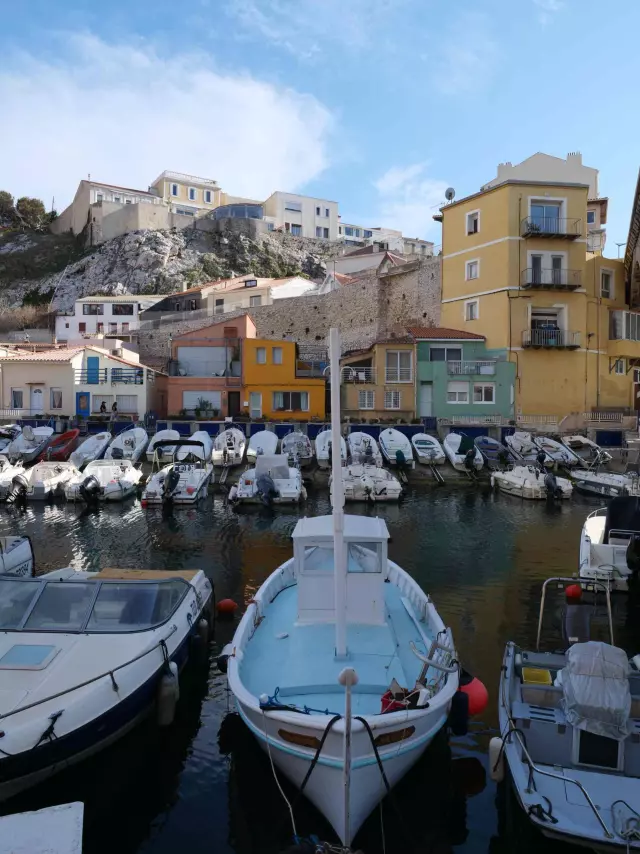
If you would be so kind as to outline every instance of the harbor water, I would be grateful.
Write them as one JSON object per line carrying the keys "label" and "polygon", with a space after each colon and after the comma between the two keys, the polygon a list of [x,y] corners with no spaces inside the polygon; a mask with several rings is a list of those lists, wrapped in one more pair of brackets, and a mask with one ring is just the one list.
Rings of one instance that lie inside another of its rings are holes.
{"label": "harbor water", "polygon": [[[165,512],[160,508],[142,508],[137,500],[92,510],[70,504],[0,508],[0,535],[30,535],[35,551],[37,573],[68,565],[89,570],[110,567],[161,569],[202,568],[213,581],[217,599],[232,598],[241,605],[234,621],[218,622],[210,662],[187,672],[176,722],[166,731],[145,723],[96,758],[62,772],[46,783],[0,806],[3,814],[74,800],[85,802],[85,853],[162,854],[177,851],[249,854],[276,854],[292,842],[289,815],[266,758],[235,717],[225,678],[215,666],[216,653],[230,639],[242,609],[268,574],[291,555],[291,533],[299,516],[330,513],[328,490],[312,490],[302,508],[233,510],[221,494],[210,496],[196,507]],[[537,851],[542,844],[559,853],[580,850],[546,841],[530,828],[508,793],[489,780],[487,746],[497,727],[497,690],[505,641],[512,639],[526,646],[535,644],[541,584],[546,577],[576,574],[580,531],[586,515],[599,504],[579,497],[562,503],[525,502],[491,491],[487,485],[410,486],[401,505],[347,506],[347,512],[381,515],[391,531],[390,557],[408,571],[432,597],[443,619],[451,626],[463,665],[486,684],[491,703],[466,737],[438,740],[380,809],[371,815],[354,843],[366,854],[389,852],[484,852]],[[631,653],[640,651],[640,613],[629,597],[619,593],[614,600],[616,643]],[[298,832],[333,839],[329,827],[303,798],[294,805]],[[561,603],[552,599],[545,623],[545,633],[560,646]],[[295,801],[296,792],[284,782],[284,792]]]}

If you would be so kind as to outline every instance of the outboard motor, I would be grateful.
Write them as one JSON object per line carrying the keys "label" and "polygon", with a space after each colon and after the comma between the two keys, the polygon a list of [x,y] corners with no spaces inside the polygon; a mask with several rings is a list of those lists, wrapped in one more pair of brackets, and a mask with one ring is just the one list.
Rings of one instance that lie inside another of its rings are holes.
{"label": "outboard motor", "polygon": [[87,504],[92,504],[96,502],[102,490],[99,480],[94,475],[90,475],[84,479],[78,490]]}
{"label": "outboard motor", "polygon": [[267,474],[260,474],[256,480],[256,489],[257,493],[260,497],[263,504],[268,507],[271,507],[273,503],[273,499],[278,495],[273,479]]}
{"label": "outboard motor", "polygon": [[545,470],[546,458],[546,454],[541,448],[536,456],[536,460],[540,467],[543,471]]}
{"label": "outboard motor", "polygon": [[497,457],[498,462],[501,467],[506,468],[509,462],[509,454],[504,448],[498,452]]}
{"label": "outboard motor", "polygon": [[399,469],[402,469],[406,467],[406,459],[404,454],[402,450],[398,449],[395,454],[396,464]]}
{"label": "outboard motor", "polygon": [[16,474],[13,479],[7,495],[7,504],[17,504],[26,501],[26,495],[28,487],[28,481],[24,474]]}
{"label": "outboard motor", "polygon": [[111,450],[111,457],[114,459],[119,460],[124,459],[124,453],[122,448],[114,447]]}
{"label": "outboard motor", "polygon": [[558,486],[556,478],[554,474],[548,471],[544,478],[544,484],[548,497],[557,498],[562,498],[562,489]]}
{"label": "outboard motor", "polygon": [[162,497],[163,503],[172,501],[174,493],[179,484],[180,478],[179,472],[172,468],[167,474],[163,481],[162,490]]}
{"label": "outboard motor", "polygon": [[476,449],[471,447],[466,453],[464,457],[464,465],[467,470],[471,472],[475,469],[474,468]]}

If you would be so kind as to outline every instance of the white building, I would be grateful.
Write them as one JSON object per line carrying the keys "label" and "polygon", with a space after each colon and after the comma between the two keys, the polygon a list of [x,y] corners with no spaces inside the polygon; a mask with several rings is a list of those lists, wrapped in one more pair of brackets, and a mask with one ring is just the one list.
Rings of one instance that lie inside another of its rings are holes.
{"label": "white building", "polygon": [[126,296],[92,296],[82,298],[76,301],[72,313],[61,313],[56,316],[55,333],[57,342],[62,343],[74,341],[91,336],[112,336],[126,339],[133,332],[139,329],[139,313],[161,299],[163,296],[124,295]]}
{"label": "white building", "polygon": [[273,224],[274,228],[297,236],[335,241],[338,239],[338,229],[339,215],[337,202],[284,192],[276,191],[263,203],[265,219]]}
{"label": "white building", "polygon": [[380,244],[383,249],[402,254],[417,257],[425,257],[433,255],[434,242],[416,238],[405,238],[400,230],[381,227],[367,227],[360,225],[351,224],[341,221],[338,230],[338,239],[348,246],[361,247],[376,243]]}

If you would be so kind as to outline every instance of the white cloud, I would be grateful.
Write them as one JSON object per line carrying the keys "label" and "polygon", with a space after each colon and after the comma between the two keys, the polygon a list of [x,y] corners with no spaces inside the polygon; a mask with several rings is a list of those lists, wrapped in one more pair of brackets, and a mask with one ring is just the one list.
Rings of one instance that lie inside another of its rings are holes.
{"label": "white cloud", "polygon": [[549,23],[554,15],[560,11],[564,6],[563,0],[533,0],[535,6],[539,8],[538,19],[543,26]]}
{"label": "white cloud", "polygon": [[89,35],[67,35],[65,57],[53,62],[25,52],[4,58],[0,74],[0,100],[3,112],[3,131],[0,135],[0,161],[5,165],[1,189],[42,198],[47,206],[54,195],[58,211],[71,201],[79,180],[89,173],[95,179],[143,189],[166,168],[216,179],[229,193],[265,199],[274,189],[296,190],[328,166],[327,145],[333,122],[329,110],[314,97],[257,80],[248,74],[224,72],[214,66],[210,57],[203,54],[161,56],[147,46],[113,45]]}
{"label": "white cloud", "polygon": [[436,66],[432,74],[432,84],[444,95],[463,95],[476,92],[488,85],[494,74],[498,58],[497,46],[489,30],[487,20],[482,14],[468,13],[459,17],[455,25],[444,40],[443,46],[437,54]]}
{"label": "white cloud", "polygon": [[428,163],[418,163],[403,167],[393,166],[374,183],[379,195],[379,202],[374,220],[387,227],[399,229],[408,237],[424,237],[436,227],[432,218],[437,208],[444,200],[444,194],[448,184],[444,181],[428,177],[427,170]]}

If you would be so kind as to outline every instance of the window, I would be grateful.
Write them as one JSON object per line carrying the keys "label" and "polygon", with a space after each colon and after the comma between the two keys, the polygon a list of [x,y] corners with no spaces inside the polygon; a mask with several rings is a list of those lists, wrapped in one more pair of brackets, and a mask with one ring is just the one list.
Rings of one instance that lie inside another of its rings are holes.
{"label": "window", "polygon": [[473,260],[466,263],[466,275],[465,273],[466,280],[471,280],[479,278],[479,260]]}
{"label": "window", "polygon": [[487,403],[491,404],[495,403],[495,387],[493,383],[488,384],[474,384],[473,389],[473,403]]}
{"label": "window", "polygon": [[321,210],[320,206],[317,206],[316,209],[316,215],[319,216],[321,215]]}
{"label": "window", "polygon": [[330,209],[326,208],[325,209],[325,217],[328,218],[329,218],[330,214]]}
{"label": "window", "polygon": [[104,323],[102,322],[97,322],[96,327],[98,333],[103,333],[104,331]]}
{"label": "window", "polygon": [[614,370],[616,374],[621,375],[626,375],[626,366],[625,359],[617,359],[614,366]]}
{"label": "window", "polygon": [[197,304],[197,303],[196,299],[190,299],[189,302],[189,310],[196,310]]}
{"label": "window", "polygon": [[302,204],[303,203],[291,200],[286,200],[284,209],[286,210],[300,212],[302,211]]}
{"label": "window", "polygon": [[286,232],[290,232],[290,223],[286,222],[285,223],[285,230]]}
{"label": "window", "polygon": [[552,203],[539,201],[531,203],[531,223],[537,230],[548,233],[557,233],[560,229],[560,202]]}
{"label": "window", "polygon": [[291,227],[291,231],[292,235],[299,236],[303,235],[302,234],[302,226],[298,224],[292,224]]}
{"label": "window", "polygon": [[367,238],[371,238],[373,235],[371,230],[369,230],[365,229],[363,233],[364,237]]}
{"label": "window", "polygon": [[587,224],[591,225],[595,224],[595,211],[593,210],[589,210],[591,211],[587,211]]}
{"label": "window", "polygon": [[138,399],[136,395],[116,395],[116,402],[119,412],[132,413],[138,413]]}
{"label": "window", "polygon": [[122,325],[122,333],[129,332],[129,330],[130,324],[127,322],[123,322]]}
{"label": "window", "polygon": [[104,402],[108,412],[110,412],[114,399],[112,395],[105,395],[91,394],[91,411],[94,413],[99,413],[102,402]]}
{"label": "window", "polygon": [[174,183],[174,184],[171,185],[171,195],[175,197],[179,195],[178,189],[178,185]]}
{"label": "window", "polygon": [[215,300],[214,313],[217,314],[223,314],[224,312],[224,300],[225,299],[221,298]]}
{"label": "window", "polygon": [[78,331],[81,333],[86,332],[86,323],[84,322],[79,322],[78,327]]}
{"label": "window", "polygon": [[559,327],[559,310],[551,308],[531,308],[531,328],[539,330],[557,330]]}
{"label": "window", "polygon": [[204,193],[204,199],[205,203],[210,204],[211,202],[211,191],[207,190]]}
{"label": "window", "polygon": [[368,391],[358,391],[358,408],[361,410],[373,410],[375,407],[375,393],[372,389]]}
{"label": "window", "polygon": [[431,362],[462,361],[462,347],[441,347],[431,346],[430,349],[429,359]]}
{"label": "window", "polygon": [[126,199],[125,202],[125,204],[132,204],[132,201],[130,199]]}
{"label": "window", "polygon": [[11,388],[11,408],[16,409],[23,409],[23,389],[15,389]]}
{"label": "window", "polygon": [[118,303],[112,305],[112,315],[117,316],[132,316],[134,313],[134,305],[130,303]]}
{"label": "window", "polygon": [[109,325],[109,330],[110,334],[117,333],[117,326],[118,326],[116,322],[110,322]]}
{"label": "window", "polygon": [[408,350],[402,351],[387,351],[385,359],[386,369],[386,383],[401,382],[412,382],[412,353]]}
{"label": "window", "polygon": [[342,236],[343,231],[342,230],[342,226],[339,226],[338,231],[340,236],[341,234]]}
{"label": "window", "polygon": [[317,238],[321,238],[322,236],[322,231],[323,231],[322,227],[318,226],[317,226],[315,230],[315,234]]}
{"label": "window", "polygon": [[359,228],[355,228],[354,231],[354,236],[355,236],[359,238],[361,235],[361,229]]}
{"label": "window", "polygon": [[306,392],[273,392],[273,409],[277,411],[309,411],[309,394]]}
{"label": "window", "polygon": [[246,288],[250,288],[257,287],[258,284],[257,279],[246,279],[244,283],[244,287]]}
{"label": "window", "polygon": [[610,271],[602,270],[601,273],[601,298],[612,299],[613,297],[613,276]]}
{"label": "window", "polygon": [[469,402],[469,388],[466,382],[453,381],[448,383],[447,388],[447,402],[453,404],[465,404]]}
{"label": "window", "polygon": [[385,391],[384,396],[384,406],[385,410],[399,410],[401,407],[401,395],[400,391]]}
{"label": "window", "polygon": [[323,238],[325,239],[329,239],[329,228],[325,228],[327,227],[323,228]]}
{"label": "window", "polygon": [[97,202],[102,202],[103,200],[103,195],[102,193],[98,193],[96,197]]}
{"label": "window", "polygon": [[272,352],[272,360],[274,365],[281,365],[283,358],[283,351],[282,347],[273,347]]}
{"label": "window", "polygon": [[175,310],[176,312],[180,312],[181,308],[180,304],[181,303],[177,302],[175,304]]}
{"label": "window", "polygon": [[258,364],[266,364],[267,359],[266,356],[266,347],[258,347],[256,350],[256,360]]}
{"label": "window", "polygon": [[258,296],[251,296],[250,299],[250,307],[259,306],[263,303],[261,303],[262,298],[259,294]]}
{"label": "window", "polygon": [[197,192],[195,188],[190,187],[188,190],[188,196],[189,200],[194,201],[196,200],[197,196]]}
{"label": "window", "polygon": [[118,204],[121,200],[121,197],[119,196],[114,196],[114,202],[118,202]]}
{"label": "window", "polygon": [[346,236],[353,236],[354,234],[354,230],[352,227],[346,226],[345,227],[344,231]]}
{"label": "window", "polygon": [[104,315],[104,306],[101,304],[83,304],[83,315]]}
{"label": "window", "polygon": [[640,383],[640,369],[635,367],[634,372],[634,383]]}
{"label": "window", "polygon": [[62,388],[50,388],[50,409],[62,409]]}
{"label": "window", "polygon": [[466,226],[467,234],[470,235],[478,233],[480,229],[480,211],[472,211],[467,214],[466,219]]}
{"label": "window", "polygon": [[471,300],[464,303],[465,319],[467,321],[473,321],[479,318],[479,300]]}

